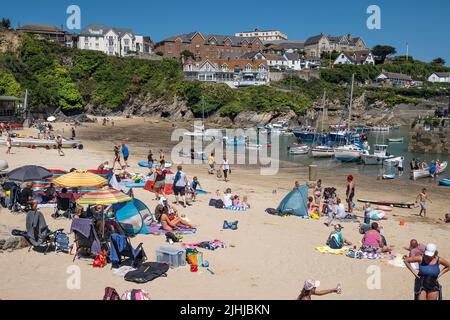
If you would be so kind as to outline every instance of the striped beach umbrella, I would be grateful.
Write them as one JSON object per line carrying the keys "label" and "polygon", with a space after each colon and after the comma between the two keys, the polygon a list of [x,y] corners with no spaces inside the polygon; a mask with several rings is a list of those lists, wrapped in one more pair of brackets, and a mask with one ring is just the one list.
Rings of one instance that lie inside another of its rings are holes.
{"label": "striped beach umbrella", "polygon": [[53,180],[54,183],[65,187],[99,187],[104,185],[108,183],[106,179],[98,175],[89,172],[79,171],[73,171],[75,172],[68,173],[60,176]]}
{"label": "striped beach umbrella", "polygon": [[102,190],[92,191],[85,194],[77,201],[78,204],[93,205],[107,205],[132,201],[133,199],[129,196],[119,191],[112,189],[104,189]]}

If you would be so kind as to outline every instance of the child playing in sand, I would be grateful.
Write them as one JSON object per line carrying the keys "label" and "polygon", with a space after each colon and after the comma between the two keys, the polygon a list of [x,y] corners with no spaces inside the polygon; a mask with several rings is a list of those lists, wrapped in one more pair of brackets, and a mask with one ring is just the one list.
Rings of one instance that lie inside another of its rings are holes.
{"label": "child playing in sand", "polygon": [[235,207],[240,207],[241,205],[241,203],[238,195],[234,195],[233,198],[232,203],[234,208]]}
{"label": "child playing in sand", "polygon": [[197,191],[197,190],[198,187],[202,188],[202,187],[199,181],[198,182],[198,177],[194,176],[196,177],[193,177],[193,180],[191,184],[192,192],[192,201],[196,201]]}
{"label": "child playing in sand", "polygon": [[300,294],[297,299],[298,300],[311,300],[311,295],[322,296],[327,295],[333,293],[341,294],[342,290],[341,291],[341,286],[338,284],[335,289],[323,290],[320,291],[316,289],[320,286],[320,281],[310,280],[306,280],[304,284],[304,286]]}
{"label": "child playing in sand", "polygon": [[243,199],[241,203],[241,208],[245,210],[246,210],[250,208],[250,205],[248,201],[248,196],[243,196]]}
{"label": "child playing in sand", "polygon": [[311,196],[309,197],[308,198],[308,212],[311,218],[319,219],[319,206],[314,202],[314,198]]}
{"label": "child playing in sand", "polygon": [[423,217],[426,217],[426,202],[427,200],[431,202],[432,203],[431,199],[428,198],[427,192],[426,188],[423,188],[421,194],[420,192],[416,198],[416,199],[415,203],[417,204],[419,200],[419,202],[421,210],[420,211],[419,216],[422,216],[422,212],[423,213]]}

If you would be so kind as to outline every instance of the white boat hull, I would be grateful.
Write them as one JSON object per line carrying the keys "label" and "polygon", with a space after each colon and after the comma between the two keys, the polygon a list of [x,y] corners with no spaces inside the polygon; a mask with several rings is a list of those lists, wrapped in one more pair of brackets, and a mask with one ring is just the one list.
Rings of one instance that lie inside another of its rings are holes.
{"label": "white boat hull", "polygon": [[[416,179],[430,177],[431,175],[428,168],[427,169],[413,170],[412,175],[413,180],[418,180]],[[440,173],[444,172],[445,171],[447,166],[447,162],[443,162],[440,167]]]}
{"label": "white boat hull", "polygon": [[332,149],[328,149],[322,148],[324,149],[318,148],[313,148],[311,152],[312,157],[317,158],[329,158],[334,156],[335,155],[335,151]]}
{"label": "white boat hull", "polygon": [[369,155],[363,154],[361,157],[365,165],[382,165],[385,160],[390,159],[395,157],[393,156],[384,156]]}
{"label": "white boat hull", "polygon": [[[24,138],[12,138],[12,147],[42,147],[55,148],[57,145],[55,140],[46,139]],[[64,139],[62,145],[63,148],[78,148],[82,150],[83,146],[78,140],[72,140]],[[0,145],[6,145],[6,139],[2,138],[4,139],[0,139]]]}
{"label": "white boat hull", "polygon": [[345,146],[343,147],[339,147],[334,150],[335,154],[335,159],[339,161],[346,162],[355,162],[360,161],[363,151],[360,149],[352,147]]}

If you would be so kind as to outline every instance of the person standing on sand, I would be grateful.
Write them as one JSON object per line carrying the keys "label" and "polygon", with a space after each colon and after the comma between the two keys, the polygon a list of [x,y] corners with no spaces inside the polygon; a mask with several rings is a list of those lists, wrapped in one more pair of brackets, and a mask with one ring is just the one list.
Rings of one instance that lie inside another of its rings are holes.
{"label": "person standing on sand", "polygon": [[7,137],[6,142],[7,149],[6,154],[10,154],[11,152],[12,144],[12,140],[11,135],[8,131],[7,133]]}
{"label": "person standing on sand", "polygon": [[63,141],[61,135],[58,135],[56,141],[58,152],[59,155],[61,156],[65,156],[64,152],[62,151],[62,147]]}
{"label": "person standing on sand", "polygon": [[122,165],[120,157],[120,150],[119,146],[114,146],[114,159],[112,167],[114,170],[115,168],[116,163],[119,163],[120,167],[122,167]]}
{"label": "person standing on sand", "polygon": [[398,172],[399,176],[402,176],[404,171],[403,165],[404,157],[401,157],[398,162]]}
{"label": "person standing on sand", "polygon": [[306,280],[304,284],[304,286],[300,294],[297,299],[298,300],[312,300],[311,296],[315,295],[318,296],[322,296],[334,293],[341,294],[342,292],[341,286],[338,284],[335,289],[322,290],[320,291],[316,289],[320,286],[320,281],[312,280]]}
{"label": "person standing on sand", "polygon": [[355,181],[353,176],[351,175],[350,174],[347,178],[347,182],[346,199],[348,206],[348,212],[351,213],[353,212],[353,199],[355,195]]}
{"label": "person standing on sand", "polygon": [[214,174],[215,172],[215,168],[216,164],[215,155],[213,151],[208,158],[208,166],[209,164],[208,173],[210,174]]}
{"label": "person standing on sand", "polygon": [[165,155],[162,149],[160,149],[159,152],[159,158],[160,162],[159,160],[160,164],[166,163],[165,162]]}
{"label": "person standing on sand", "polygon": [[123,156],[124,162],[126,167],[130,167],[129,166],[127,162],[129,157],[129,150],[127,146],[123,143],[122,142],[121,151]]}
{"label": "person standing on sand", "polygon": [[186,202],[186,197],[185,195],[186,191],[186,187],[188,184],[188,180],[186,175],[182,170],[182,166],[178,166],[177,168],[177,172],[174,179],[173,185],[173,189],[175,197],[175,204],[179,204],[179,199],[180,195],[183,202],[183,207],[186,207],[186,205],[191,205]]}
{"label": "person standing on sand", "polygon": [[153,157],[153,153],[152,153],[151,149],[149,149],[148,155],[147,157],[149,169],[150,167],[151,169],[154,161]]}
{"label": "person standing on sand", "polygon": [[[414,296],[415,300],[442,300],[442,287],[437,280],[450,270],[450,263],[438,256],[437,246],[431,243],[426,246],[424,254],[421,256],[417,256],[406,258],[404,258],[404,262],[409,271],[415,276],[414,291]],[[411,264],[413,263],[417,263],[419,268],[417,275]],[[440,269],[441,264],[445,268]]]}
{"label": "person standing on sand", "polygon": [[422,213],[423,213],[423,217],[426,217],[426,202],[427,200],[431,202],[432,203],[431,199],[428,198],[427,192],[426,188],[423,188],[421,192],[417,195],[415,203],[416,203],[417,205],[418,201],[421,209],[418,215],[422,217]]}
{"label": "person standing on sand", "polygon": [[320,207],[322,196],[322,183],[321,179],[319,179],[316,184],[314,191],[314,198],[316,205]]}
{"label": "person standing on sand", "polygon": [[72,135],[71,139],[74,140],[75,140],[76,136],[75,128],[73,126],[71,130]]}
{"label": "person standing on sand", "polygon": [[221,170],[223,171],[224,177],[224,181],[227,182],[228,182],[228,173],[231,172],[230,166],[228,161],[226,157],[224,157],[223,160],[223,162],[221,166]]}

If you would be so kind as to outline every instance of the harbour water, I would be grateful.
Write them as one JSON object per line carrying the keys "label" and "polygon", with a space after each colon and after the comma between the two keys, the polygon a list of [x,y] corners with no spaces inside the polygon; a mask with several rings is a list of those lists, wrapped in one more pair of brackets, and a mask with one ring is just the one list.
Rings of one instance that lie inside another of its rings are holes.
{"label": "harbour water", "polygon": [[[389,166],[365,165],[362,163],[358,164],[352,163],[341,163],[333,158],[325,159],[315,159],[307,155],[290,155],[287,148],[297,142],[296,138],[292,136],[281,136],[280,145],[280,159],[283,160],[308,165],[313,164],[318,166],[319,168],[336,170],[339,172],[368,174],[366,175],[377,176],[385,174],[397,173],[395,168]],[[374,144],[384,144],[388,145],[388,153],[397,156],[402,156],[405,158],[404,165],[405,170],[402,179],[410,179],[409,162],[414,158],[424,160],[429,164],[434,160],[437,160],[450,162],[450,156],[439,154],[419,154],[407,152],[410,139],[410,134],[409,127],[403,126],[398,129],[394,129],[389,132],[370,132],[368,135],[368,141],[372,151]],[[405,139],[402,143],[388,143],[387,138],[403,138]],[[450,168],[440,175],[440,178],[450,178]],[[433,180],[429,178],[430,182]]]}

